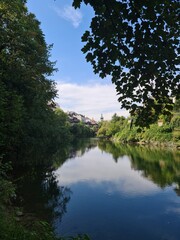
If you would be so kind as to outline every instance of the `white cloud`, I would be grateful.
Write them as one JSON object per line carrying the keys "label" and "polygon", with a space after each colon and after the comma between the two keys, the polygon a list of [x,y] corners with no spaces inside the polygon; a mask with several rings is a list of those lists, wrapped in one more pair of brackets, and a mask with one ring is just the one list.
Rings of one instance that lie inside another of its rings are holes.
{"label": "white cloud", "polygon": [[59,99],[57,101],[61,107],[65,111],[74,111],[82,114],[91,118],[92,116],[95,120],[99,120],[102,113],[105,120],[111,119],[112,115],[116,113],[121,116],[129,116],[128,111],[119,109],[121,106],[117,99],[115,88],[112,84],[93,84],[93,83],[85,85],[80,85],[73,83],[58,83],[57,87],[59,95]]}
{"label": "white cloud", "polygon": [[76,29],[79,26],[82,20],[82,14],[79,9],[75,10],[72,6],[66,6],[62,9],[55,7],[53,7],[54,10],[58,15],[59,16],[67,21],[69,21]]}

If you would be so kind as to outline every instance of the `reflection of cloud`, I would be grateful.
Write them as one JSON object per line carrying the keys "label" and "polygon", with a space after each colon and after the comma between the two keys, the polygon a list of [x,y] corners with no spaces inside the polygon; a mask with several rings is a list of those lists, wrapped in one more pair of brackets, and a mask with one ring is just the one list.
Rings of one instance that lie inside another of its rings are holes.
{"label": "reflection of cloud", "polygon": [[82,15],[79,9],[75,10],[72,6],[66,6],[62,9],[55,7],[53,7],[54,10],[59,16],[67,21],[71,22],[74,27],[77,28],[80,24],[82,20]]}
{"label": "reflection of cloud", "polygon": [[130,114],[125,110],[120,110],[120,103],[118,102],[114,85],[110,84],[93,84],[80,85],[72,83],[62,83],[57,85],[57,88],[59,92],[60,99],[58,99],[60,105],[63,110],[76,111],[74,112],[80,113],[89,117],[92,117],[97,120],[100,120],[101,112],[103,115],[105,120],[107,119],[111,119],[112,115],[116,113],[123,116],[127,116]]}
{"label": "reflection of cloud", "polygon": [[168,213],[173,213],[180,214],[180,207],[175,208],[177,207],[172,207],[170,208],[169,208],[165,211]]}
{"label": "reflection of cloud", "polygon": [[130,162],[127,156],[122,157],[124,158],[119,159],[118,163],[115,163],[108,153],[102,153],[96,148],[91,151],[87,154],[80,158],[75,158],[72,160],[67,162],[60,168],[56,171],[58,178],[59,182],[63,185],[69,185],[76,184],[80,182],[85,182],[93,187],[102,186],[104,187],[107,194],[112,194],[115,192],[122,192],[129,196],[147,195],[151,194],[155,192],[159,189],[155,184],[148,180],[143,178],[140,174],[140,172],[131,169]]}

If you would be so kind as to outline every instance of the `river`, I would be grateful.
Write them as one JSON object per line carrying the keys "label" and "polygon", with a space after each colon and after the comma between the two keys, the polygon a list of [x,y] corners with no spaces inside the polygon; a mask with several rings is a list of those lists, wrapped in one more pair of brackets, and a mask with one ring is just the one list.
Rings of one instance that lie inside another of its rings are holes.
{"label": "river", "polygon": [[54,228],[55,233],[59,236],[69,236],[86,233],[93,240],[132,240],[136,239],[141,240],[180,240],[180,153],[176,151],[141,146],[117,145],[107,141],[99,141],[96,139],[90,139],[84,140],[64,153],[54,157],[54,163],[53,170],[48,172],[43,172],[41,167],[37,174],[31,175],[27,174],[23,181],[19,182],[19,187],[26,211],[34,212],[39,217],[49,222]]}

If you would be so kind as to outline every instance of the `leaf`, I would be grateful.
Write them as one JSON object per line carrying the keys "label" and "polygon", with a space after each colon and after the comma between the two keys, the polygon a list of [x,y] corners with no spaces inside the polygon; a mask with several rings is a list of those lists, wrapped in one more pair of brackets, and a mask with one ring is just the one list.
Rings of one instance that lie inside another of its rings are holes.
{"label": "leaf", "polygon": [[[82,40],[85,44],[82,50],[86,55],[87,61],[91,62],[95,73],[99,74],[103,79],[107,74],[111,76],[112,82],[116,84],[117,93],[121,96],[119,100],[123,102],[123,107],[127,109],[131,108],[134,100],[145,105],[142,116],[144,118],[152,106],[151,98],[161,99],[161,97],[170,98],[170,92],[177,97],[179,89],[176,85],[179,83],[177,66],[178,64],[179,41],[178,36],[180,35],[178,9],[179,5],[178,1],[159,1],[155,0],[149,1],[128,1],[120,0],[102,1],[97,1],[85,0],[84,4],[90,4],[96,14],[92,19],[90,26],[90,30],[86,31],[82,38]],[[156,107],[157,115],[161,113],[163,106],[163,101],[160,107]],[[128,98],[131,100],[131,103],[125,100]],[[152,88],[152,81],[156,81]],[[79,6],[79,1],[76,1],[76,5]],[[137,90],[137,86],[140,87],[141,90]],[[136,92],[136,96],[134,96],[133,92]],[[155,97],[154,92],[158,92]],[[153,121],[154,117],[149,121]],[[158,78],[158,83],[155,79]]]}
{"label": "leaf", "polygon": [[72,5],[75,9],[80,8],[82,0],[74,0]]}

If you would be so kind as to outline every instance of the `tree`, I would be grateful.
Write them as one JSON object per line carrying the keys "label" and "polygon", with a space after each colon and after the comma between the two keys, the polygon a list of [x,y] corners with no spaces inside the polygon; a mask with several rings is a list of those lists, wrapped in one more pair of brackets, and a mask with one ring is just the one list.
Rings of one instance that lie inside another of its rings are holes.
{"label": "tree", "polygon": [[113,136],[120,131],[122,131],[122,130],[127,122],[127,121],[124,116],[119,116],[115,113],[112,117],[113,118],[109,121],[104,121],[102,122],[100,127],[97,133],[98,136],[103,137],[111,137]]}
{"label": "tree", "polygon": [[179,61],[178,57],[179,49],[179,18],[178,11],[180,4],[178,0],[149,0],[145,1],[133,0],[73,0],[73,6],[78,9],[82,3],[89,4],[94,10],[95,15],[92,19],[90,29],[83,34],[82,41],[86,43],[82,50],[86,55],[86,60],[92,64],[94,72],[98,74],[102,78],[110,75],[113,83],[116,85],[116,89],[121,103],[121,107],[129,110],[132,115],[137,115],[136,122],[142,125],[156,121],[160,113],[169,114],[173,106],[171,96],[178,96],[179,92],[179,84],[178,69]]}
{"label": "tree", "polygon": [[54,114],[52,108],[47,104],[56,96],[55,83],[47,78],[54,72],[54,64],[49,59],[50,46],[47,46],[42,32],[40,28],[40,24],[33,14],[29,13],[23,0],[14,0],[10,1],[6,0],[1,0],[0,3],[0,135],[1,139],[0,144],[0,150],[3,152],[16,152],[25,145],[29,146],[29,150],[33,144],[45,142],[50,137],[49,128]]}
{"label": "tree", "polygon": [[114,113],[111,120],[112,122],[116,122],[121,118],[115,113]]}
{"label": "tree", "polygon": [[180,112],[180,98],[178,99],[176,99],[175,102],[174,107],[174,111],[178,113]]}

